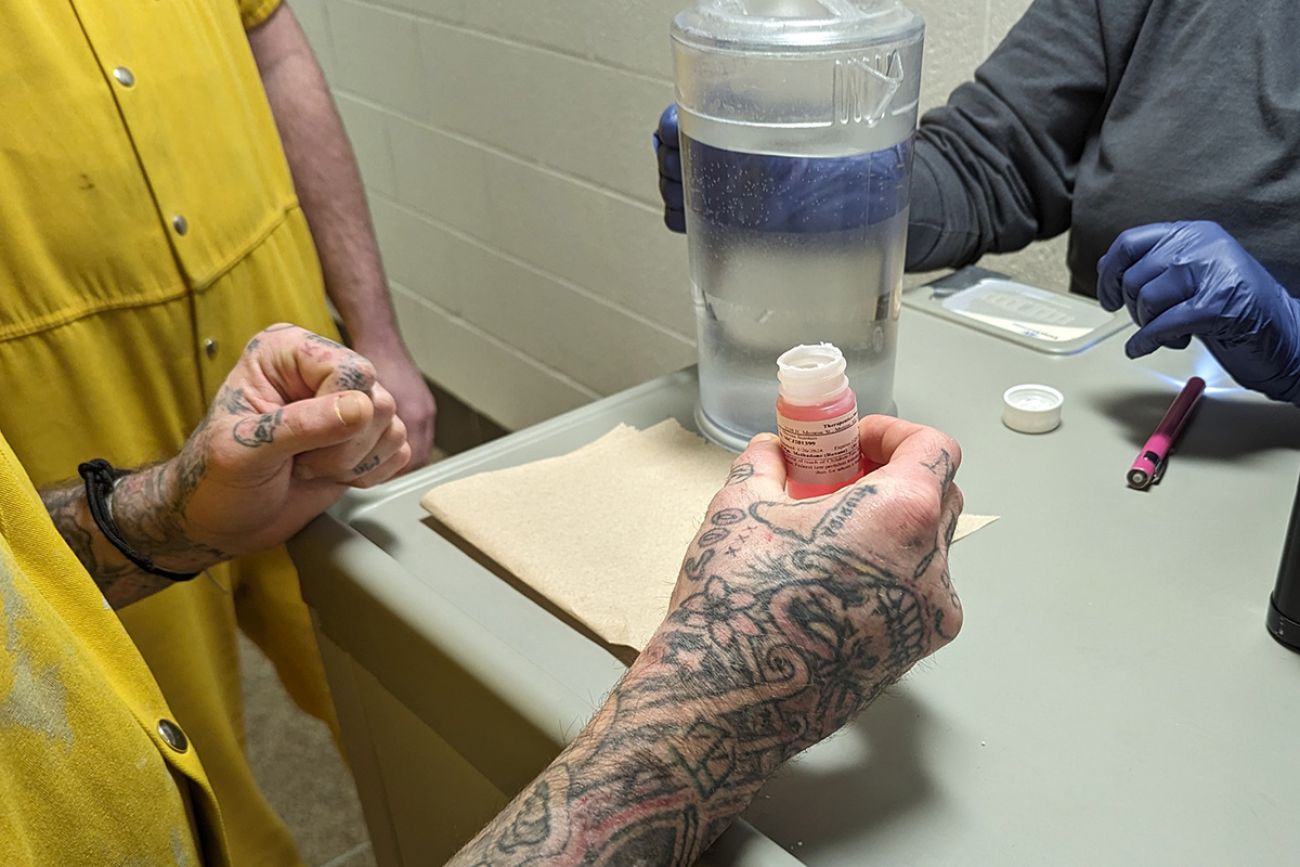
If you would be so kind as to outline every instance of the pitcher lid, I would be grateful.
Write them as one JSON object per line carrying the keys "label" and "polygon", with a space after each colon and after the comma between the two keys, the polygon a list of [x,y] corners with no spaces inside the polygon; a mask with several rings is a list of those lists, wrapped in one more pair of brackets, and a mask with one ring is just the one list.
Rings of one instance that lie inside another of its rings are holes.
{"label": "pitcher lid", "polygon": [[673,23],[673,38],[704,48],[744,51],[813,51],[825,49],[843,49],[905,39],[924,28],[921,16],[897,0],[696,0],[694,7],[678,14]]}

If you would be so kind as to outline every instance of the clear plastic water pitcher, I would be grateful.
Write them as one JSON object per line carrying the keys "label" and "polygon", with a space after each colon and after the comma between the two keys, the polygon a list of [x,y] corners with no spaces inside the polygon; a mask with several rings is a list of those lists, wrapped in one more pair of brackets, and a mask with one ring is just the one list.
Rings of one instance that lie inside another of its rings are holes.
{"label": "clear plastic water pitcher", "polygon": [[775,430],[776,358],[793,345],[828,342],[842,348],[861,414],[892,412],[896,341],[906,237],[912,142],[916,123],[924,25],[920,16],[895,0],[698,0],[695,7],[676,16],[672,27],[691,276],[698,331],[700,394],[697,417],[701,431],[720,444],[739,450],[755,432]]}

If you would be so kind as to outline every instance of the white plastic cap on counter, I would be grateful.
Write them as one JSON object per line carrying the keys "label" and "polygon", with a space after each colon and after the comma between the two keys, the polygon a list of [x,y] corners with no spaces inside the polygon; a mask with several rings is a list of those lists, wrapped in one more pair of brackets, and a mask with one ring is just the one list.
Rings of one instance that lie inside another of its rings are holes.
{"label": "white plastic cap on counter", "polygon": [[1021,384],[1008,389],[1004,394],[1003,423],[1009,428],[1018,432],[1030,434],[1040,434],[1055,430],[1061,424],[1061,412],[1065,396],[1056,389],[1042,384]]}

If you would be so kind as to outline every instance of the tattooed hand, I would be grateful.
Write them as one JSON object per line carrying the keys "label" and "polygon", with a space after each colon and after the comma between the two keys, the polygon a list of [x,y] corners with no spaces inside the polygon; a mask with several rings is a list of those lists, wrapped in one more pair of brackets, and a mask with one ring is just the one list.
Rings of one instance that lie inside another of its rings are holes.
{"label": "tattooed hand", "polygon": [[[336,500],[349,487],[367,487],[393,477],[411,457],[403,423],[395,417],[394,399],[375,380],[374,368],[365,358],[334,342],[292,325],[275,325],[254,337],[219,391],[209,411],[175,458],[126,476],[117,484],[110,501],[113,517],[126,541],[161,567],[175,571],[198,571],[220,560],[269,548],[286,540]],[[166,584],[144,578],[102,538],[88,514],[80,484],[42,494],[60,531],[114,604],[125,604]]]}
{"label": "tattooed hand", "polygon": [[796,501],[785,495],[785,464],[776,437],[761,434],[738,459],[685,557],[666,621],[587,728],[453,863],[483,865],[546,864],[671,865],[692,863],[748,803],[760,786],[785,760],[837,730],[914,664],[956,637],[962,611],[947,570],[947,552],[963,502],[953,479],[961,459],[957,444],[937,431],[889,417],[865,418],[859,429],[863,454],[879,468],[849,488],[824,498]]}
{"label": "tattooed hand", "polygon": [[[963,504],[960,491],[952,482],[961,458],[957,444],[936,431],[889,417],[870,417],[860,424],[860,441],[866,458],[883,466],[857,484],[822,498],[795,501],[785,495],[785,466],[777,438],[760,434],[735,464],[727,484],[715,498],[680,572],[669,615],[654,642],[658,661],[683,679],[683,687],[725,704],[732,691],[746,692],[761,684],[787,726],[776,734],[799,750],[829,734],[922,658],[953,639],[961,625],[961,608],[947,571],[947,549]],[[803,713],[785,713],[792,699]]]}
{"label": "tattooed hand", "polygon": [[378,373],[378,378],[392,394],[396,403],[398,416],[406,425],[408,441],[412,450],[411,460],[402,472],[411,472],[429,463],[433,448],[437,408],[435,400],[419,369],[399,338],[368,343],[358,339],[354,344],[356,349],[372,361]]}

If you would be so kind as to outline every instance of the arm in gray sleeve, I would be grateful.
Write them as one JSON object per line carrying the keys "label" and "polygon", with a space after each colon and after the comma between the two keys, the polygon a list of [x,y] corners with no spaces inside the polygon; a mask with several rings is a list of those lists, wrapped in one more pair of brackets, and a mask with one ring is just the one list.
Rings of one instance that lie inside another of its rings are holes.
{"label": "arm in gray sleeve", "polygon": [[1129,3],[1125,13],[1106,14],[1107,0],[1037,0],[970,81],[954,90],[946,106],[928,112],[921,120],[914,157],[907,268],[916,271],[967,265],[987,252],[1008,252],[1069,229],[1075,171],[1086,142],[1100,125],[1104,104],[1123,65],[1146,3]]}

